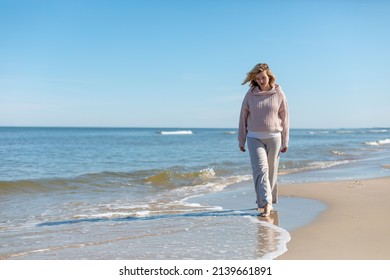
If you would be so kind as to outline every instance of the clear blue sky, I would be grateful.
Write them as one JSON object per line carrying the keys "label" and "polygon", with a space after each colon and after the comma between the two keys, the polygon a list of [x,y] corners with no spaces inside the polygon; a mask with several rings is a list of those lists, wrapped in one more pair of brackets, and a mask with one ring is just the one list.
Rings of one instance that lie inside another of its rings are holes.
{"label": "clear blue sky", "polygon": [[319,0],[315,1],[209,0],[144,0],[62,0],[0,0],[0,126],[77,126],[152,127],[237,127],[241,101],[248,87],[240,85],[246,74],[256,63],[265,62],[269,64],[289,99],[292,128],[390,127],[390,0]]}

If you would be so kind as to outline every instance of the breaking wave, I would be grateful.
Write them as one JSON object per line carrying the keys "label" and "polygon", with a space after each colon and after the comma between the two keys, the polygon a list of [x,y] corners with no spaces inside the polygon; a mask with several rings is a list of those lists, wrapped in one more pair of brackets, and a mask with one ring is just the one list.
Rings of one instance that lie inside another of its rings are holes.
{"label": "breaking wave", "polygon": [[164,135],[190,135],[194,133],[190,130],[180,130],[178,131],[159,131],[159,134]]}
{"label": "breaking wave", "polygon": [[378,146],[390,144],[390,139],[385,139],[381,140],[368,142],[363,142],[367,145],[372,146]]}

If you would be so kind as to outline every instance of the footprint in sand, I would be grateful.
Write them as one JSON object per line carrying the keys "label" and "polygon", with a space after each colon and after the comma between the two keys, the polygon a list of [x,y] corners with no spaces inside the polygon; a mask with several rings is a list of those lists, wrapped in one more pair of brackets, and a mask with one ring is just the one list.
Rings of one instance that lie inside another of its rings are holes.
{"label": "footprint in sand", "polygon": [[353,184],[348,185],[348,188],[352,188],[355,189],[359,187],[360,186],[362,186],[362,182],[358,180],[356,180],[351,183]]}

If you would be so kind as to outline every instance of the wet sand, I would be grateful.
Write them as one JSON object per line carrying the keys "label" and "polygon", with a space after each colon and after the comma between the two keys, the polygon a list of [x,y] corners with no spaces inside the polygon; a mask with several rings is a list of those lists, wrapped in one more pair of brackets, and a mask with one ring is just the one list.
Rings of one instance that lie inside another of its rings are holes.
{"label": "wet sand", "polygon": [[[289,260],[390,260],[390,220],[388,216],[390,212],[390,177],[374,179],[311,183],[280,185],[280,195],[287,197],[300,197],[317,199],[325,203],[328,207],[312,222],[307,225],[290,231],[291,239],[287,246],[288,251],[276,259]],[[283,219],[289,219],[286,215]]]}

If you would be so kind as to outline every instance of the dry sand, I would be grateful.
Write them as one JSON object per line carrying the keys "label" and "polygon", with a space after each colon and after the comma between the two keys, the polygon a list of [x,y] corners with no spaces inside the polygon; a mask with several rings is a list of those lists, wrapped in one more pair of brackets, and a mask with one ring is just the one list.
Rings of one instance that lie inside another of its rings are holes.
{"label": "dry sand", "polygon": [[303,197],[321,200],[328,205],[328,209],[320,214],[316,220],[308,225],[291,232],[291,240],[287,245],[288,251],[277,259],[296,260],[390,260],[390,177],[374,179],[343,181],[284,185],[280,187],[280,195],[294,197]]}

